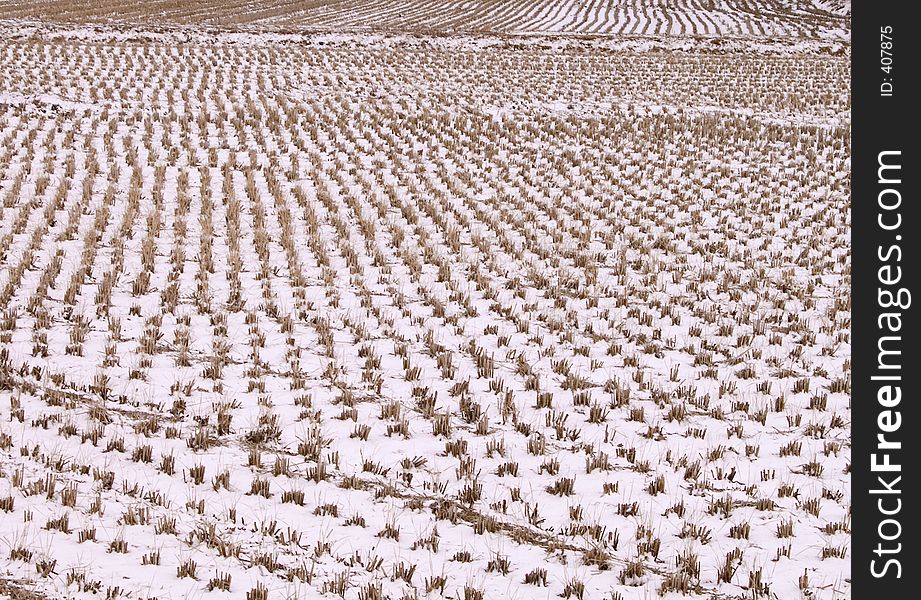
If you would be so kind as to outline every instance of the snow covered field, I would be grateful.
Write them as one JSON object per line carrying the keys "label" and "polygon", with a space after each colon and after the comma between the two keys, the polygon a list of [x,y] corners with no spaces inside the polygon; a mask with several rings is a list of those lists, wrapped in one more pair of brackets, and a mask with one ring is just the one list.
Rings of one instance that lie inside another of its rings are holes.
{"label": "snow covered field", "polygon": [[[845,45],[835,40],[698,41],[473,37],[184,31],[30,24],[22,21],[0,36],[0,592],[27,598],[465,599],[848,598],[850,534],[849,65]],[[486,6],[509,4],[508,21],[492,8],[483,28],[590,30],[573,2],[537,2],[548,14],[511,19],[525,3],[443,2],[470,28]],[[38,3],[0,2],[0,17],[35,18]],[[183,2],[161,2],[177,22],[197,20]],[[353,27],[329,6],[312,9],[331,27]],[[55,13],[56,0],[39,5],[61,20],[84,19],[87,13]],[[387,26],[426,22],[407,8]],[[241,20],[270,23],[259,2]],[[230,15],[234,2],[211,3]]]}
{"label": "snow covered field", "polygon": [[91,2],[80,0],[0,0],[0,19],[40,19],[71,23],[100,22],[225,26],[348,29],[416,30],[444,32],[575,33],[587,34],[721,36],[821,38],[849,39],[850,1],[790,0],[676,0],[669,2],[658,0],[261,0],[150,0],[142,2],[131,0],[99,0]]}

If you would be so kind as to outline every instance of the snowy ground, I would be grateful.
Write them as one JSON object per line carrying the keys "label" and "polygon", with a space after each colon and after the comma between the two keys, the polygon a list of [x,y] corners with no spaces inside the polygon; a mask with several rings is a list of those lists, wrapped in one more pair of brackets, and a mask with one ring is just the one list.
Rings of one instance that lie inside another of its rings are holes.
{"label": "snowy ground", "polygon": [[850,596],[849,96],[847,47],[833,41],[704,42],[580,40],[228,33],[32,26],[9,27],[0,42],[0,369],[0,586],[20,585],[51,598],[291,598],[638,599],[664,597],[841,598]]}
{"label": "snowy ground", "polygon": [[172,24],[266,28],[329,28],[337,31],[374,29],[392,31],[537,33],[708,36],[741,36],[771,39],[796,38],[849,40],[850,0],[674,0],[667,2],[659,0],[272,0],[101,0],[90,2],[79,0],[0,0],[0,19],[39,19],[71,23],[99,22],[109,24],[113,22],[154,25]]}

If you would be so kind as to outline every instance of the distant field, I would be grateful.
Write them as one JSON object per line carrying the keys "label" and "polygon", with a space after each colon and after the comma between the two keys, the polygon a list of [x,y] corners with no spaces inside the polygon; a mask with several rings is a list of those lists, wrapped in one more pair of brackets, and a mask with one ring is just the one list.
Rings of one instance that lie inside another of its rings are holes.
{"label": "distant field", "polygon": [[[637,600],[649,597],[845,599],[849,594],[849,107],[847,58],[824,55],[609,50],[590,42],[481,45],[474,39],[291,37],[278,42],[262,34],[111,33],[84,28],[0,40],[0,557],[6,586],[25,586],[51,598],[193,598],[407,600],[423,598]],[[216,22],[235,12],[224,2],[195,15],[170,2],[175,21]]]}
{"label": "distant field", "polygon": [[658,0],[441,0],[201,0],[104,0],[91,2],[72,0],[46,0],[42,1],[0,0],[0,19],[37,19],[70,23],[109,22],[154,25],[168,24],[286,28],[365,29],[454,32],[551,33],[716,36],[748,36],[768,38],[847,38],[849,1],[817,2],[806,0],[676,0],[669,2]]}

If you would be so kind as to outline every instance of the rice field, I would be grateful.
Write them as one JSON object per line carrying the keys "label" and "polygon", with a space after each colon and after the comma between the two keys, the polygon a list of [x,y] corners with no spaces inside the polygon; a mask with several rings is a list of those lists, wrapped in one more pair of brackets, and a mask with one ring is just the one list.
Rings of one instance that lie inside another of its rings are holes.
{"label": "rice field", "polygon": [[156,25],[177,24],[192,26],[350,30],[375,30],[445,32],[536,33],[710,36],[739,36],[774,39],[787,37],[814,39],[832,37],[845,40],[849,38],[850,1],[822,2],[815,0],[677,0],[669,2],[654,0],[440,0],[155,0],[144,2],[105,0],[86,2],[75,0],[0,0],[0,19],[31,19],[67,23],[118,23]]}
{"label": "rice field", "polygon": [[[330,3],[95,3],[92,10],[57,0],[43,3],[0,2],[0,18],[14,18],[0,40],[0,598],[425,599],[845,598],[850,596],[850,373],[849,60],[829,42],[735,41],[724,44],[500,36],[529,28],[590,31],[591,3],[517,3],[417,3],[386,16],[386,2],[364,2],[367,13]],[[189,29],[90,24],[112,13],[131,24],[162,14]],[[488,36],[429,36],[421,31],[436,21],[442,30],[493,29]],[[409,30],[403,34],[357,32],[364,19]],[[279,28],[304,23],[343,32],[309,33]],[[708,31],[703,9],[676,11]],[[238,23],[279,27],[255,32]]]}

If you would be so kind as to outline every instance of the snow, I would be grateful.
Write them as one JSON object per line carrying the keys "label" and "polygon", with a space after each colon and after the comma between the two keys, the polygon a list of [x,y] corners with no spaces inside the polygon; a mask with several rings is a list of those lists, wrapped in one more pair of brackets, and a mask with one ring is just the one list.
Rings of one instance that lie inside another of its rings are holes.
{"label": "snow", "polygon": [[[692,597],[849,597],[849,397],[848,44],[837,37],[771,39],[644,35],[587,39],[572,36],[274,31],[48,24],[22,20],[0,37],[0,180],[0,507],[1,581],[15,581],[53,597],[242,598],[262,584],[271,598],[375,598],[451,597],[628,599],[675,597],[684,580]],[[539,29],[572,29],[595,14],[585,3],[547,3],[530,18]],[[639,31],[659,31],[657,12],[631,19]],[[451,3],[452,10],[474,12],[483,2]],[[230,593],[214,586],[230,574]],[[524,22],[514,10],[501,19]]]}

